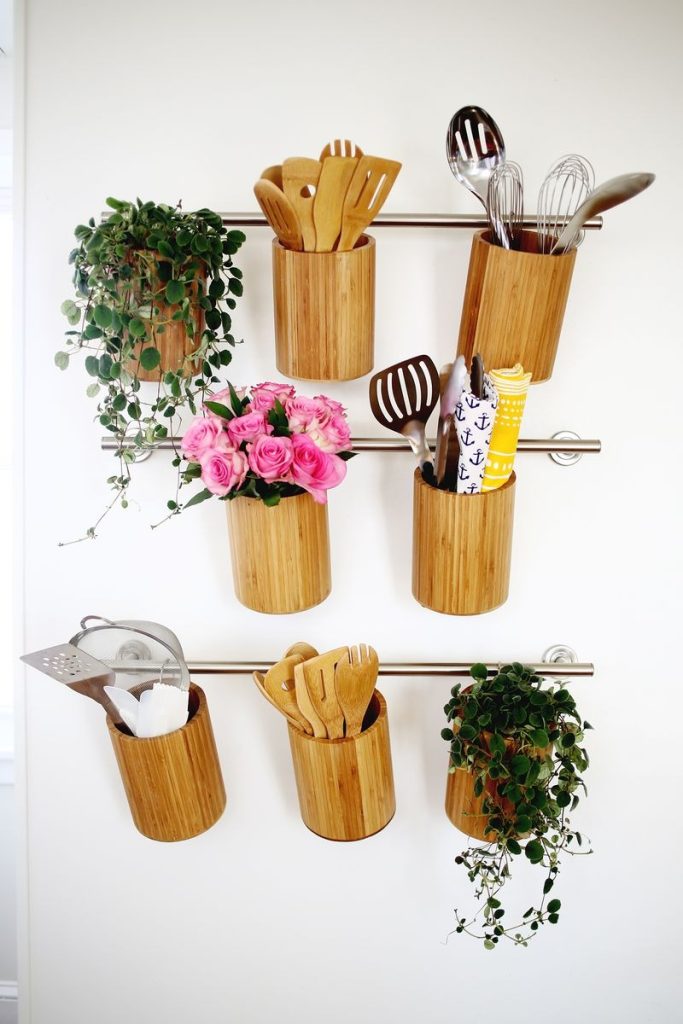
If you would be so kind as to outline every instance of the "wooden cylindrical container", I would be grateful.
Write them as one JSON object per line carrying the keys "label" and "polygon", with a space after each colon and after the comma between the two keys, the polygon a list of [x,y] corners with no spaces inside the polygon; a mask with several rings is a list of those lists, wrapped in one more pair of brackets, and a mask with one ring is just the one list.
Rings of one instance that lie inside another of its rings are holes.
{"label": "wooden cylindrical container", "polygon": [[190,717],[185,727],[163,736],[139,739],[120,729],[107,717],[107,724],[135,826],[144,835],[151,839],[166,842],[188,839],[207,830],[221,817],[226,804],[226,796],[205,694],[198,686],[191,684],[189,705]]}
{"label": "wooden cylindrical container", "polygon": [[454,772],[448,774],[447,781],[445,804],[446,814],[453,825],[468,836],[481,841],[492,841],[495,837],[495,833],[484,831],[488,816],[483,813],[484,792],[478,797],[474,795],[474,774],[465,768],[456,768]]}
{"label": "wooden cylindrical container", "polygon": [[[195,352],[200,344],[204,323],[204,310],[197,308],[194,315],[194,336],[190,337],[187,332],[186,324],[181,321],[175,321],[171,318],[180,308],[179,304],[169,304],[159,299],[154,304],[158,309],[154,323],[163,324],[163,331],[155,330],[153,338],[145,339],[145,348],[151,344],[160,351],[160,364],[152,370],[146,370],[135,360],[131,360],[128,370],[143,382],[158,382],[166,372],[183,370],[183,376],[191,376],[199,370],[199,364],[196,360],[189,364],[184,364],[185,358]],[[200,281],[205,289],[205,279],[203,271],[192,284],[192,292],[196,299]],[[162,295],[164,286],[163,282],[158,281],[158,286]]]}
{"label": "wooden cylindrical container", "polygon": [[438,489],[424,481],[420,472],[416,469],[414,482],[413,531],[413,566],[412,587],[413,595],[420,604],[433,610],[452,615],[470,615],[490,611],[502,605],[508,598],[512,542],[515,484],[515,474],[500,488],[480,494],[460,494]]}
{"label": "wooden cylindrical container", "polygon": [[473,239],[459,333],[458,354],[463,354],[469,367],[473,355],[480,351],[487,369],[511,367],[519,363],[531,374],[533,384],[548,380],[552,374],[576,256],[576,248],[563,255],[552,256],[538,253],[536,232],[522,231],[521,251],[508,250],[492,243],[490,230],[476,233]]}
{"label": "wooden cylindrical container", "polygon": [[375,239],[363,234],[354,249],[349,251],[322,253],[296,251],[285,248],[276,238],[273,242],[273,274],[276,362],[278,371],[290,378],[317,381],[352,380],[368,374],[374,366]]}
{"label": "wooden cylindrical container", "polygon": [[276,506],[268,507],[260,500],[241,496],[225,503],[227,515],[235,593],[239,601],[252,610],[273,614],[300,612],[321,603],[331,592],[331,569],[327,504],[316,503],[308,492],[297,496],[283,498]]}
{"label": "wooden cylindrical container", "polygon": [[302,819],[309,829],[321,837],[333,840],[350,841],[366,838],[383,829],[395,814],[395,799],[386,703],[381,693],[375,691],[366,714],[362,731],[356,736],[339,739],[313,738],[294,726],[288,725],[290,743]]}

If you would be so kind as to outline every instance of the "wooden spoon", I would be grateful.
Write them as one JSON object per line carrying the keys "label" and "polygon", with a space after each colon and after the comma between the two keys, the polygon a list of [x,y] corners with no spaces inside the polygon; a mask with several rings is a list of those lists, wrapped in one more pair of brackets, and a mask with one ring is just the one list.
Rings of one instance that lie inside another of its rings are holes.
{"label": "wooden spoon", "polygon": [[340,647],[303,663],[301,667],[308,696],[315,713],[324,726],[326,735],[331,739],[343,738],[344,722],[343,713],[336,695],[334,679],[336,666],[340,659],[348,653],[348,648]]}
{"label": "wooden spoon", "polygon": [[[253,677],[255,684],[267,701],[281,713],[284,714],[282,707],[272,699],[265,687],[264,682],[264,676],[262,673],[255,671]],[[305,730],[299,721],[285,714],[284,717],[286,717],[289,723],[302,731],[307,731],[309,735],[313,733],[309,726]]]}
{"label": "wooden spoon", "polygon": [[313,205],[313,216],[316,238],[316,252],[330,252],[334,248],[341,231],[343,207],[348,188],[355,171],[357,160],[353,157],[329,156],[323,162]]}
{"label": "wooden spoon", "polygon": [[285,716],[295,721],[302,729],[310,734],[311,728],[306,716],[299,707],[295,691],[295,678],[294,673],[295,667],[303,661],[297,654],[283,659],[269,669],[264,678],[264,687],[266,691]]}
{"label": "wooden spoon", "polygon": [[346,722],[346,736],[353,736],[360,733],[365,715],[374,691],[379,669],[378,657],[374,649],[360,644],[358,648],[351,648],[341,659],[336,666],[334,682],[337,698]]}
{"label": "wooden spoon", "polygon": [[300,712],[306,718],[312,729],[314,737],[319,738],[324,738],[328,735],[325,725],[317,714],[313,705],[307,689],[306,680],[304,673],[304,661],[294,666],[295,691],[297,703]]}
{"label": "wooden spoon", "polygon": [[316,245],[316,235],[313,217],[313,209],[314,199],[322,167],[320,162],[309,158],[299,157],[285,159],[282,166],[284,194],[289,200],[297,215],[301,228],[303,239],[303,250],[308,251],[315,251]]}
{"label": "wooden spoon", "polygon": [[319,653],[314,647],[305,642],[297,642],[288,648],[284,655],[285,658],[294,655],[299,655],[303,661],[313,658],[318,657]]}
{"label": "wooden spoon", "polygon": [[266,168],[261,174],[261,179],[269,180],[278,188],[283,192],[282,165],[273,165]]}
{"label": "wooden spoon", "polygon": [[303,250],[303,239],[301,227],[295,210],[286,196],[272,181],[265,179],[259,179],[254,187],[254,192],[263,213],[280,242],[287,248],[299,251]]}

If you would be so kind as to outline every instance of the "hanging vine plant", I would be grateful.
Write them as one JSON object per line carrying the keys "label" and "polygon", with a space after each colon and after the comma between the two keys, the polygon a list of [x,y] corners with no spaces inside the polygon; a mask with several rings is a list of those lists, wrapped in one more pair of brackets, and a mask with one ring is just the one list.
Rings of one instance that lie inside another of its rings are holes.
{"label": "hanging vine plant", "polygon": [[195,416],[206,394],[221,382],[216,374],[230,364],[234,345],[231,313],[243,291],[242,272],[232,261],[245,239],[243,232],[226,228],[219,214],[207,209],[185,214],[180,208],[138,200],[134,203],[108,198],[106,204],[113,212],[96,225],[94,217],[74,230],[78,245],[70,252],[75,292],[61,307],[69,323],[65,348],[55,355],[55,364],[64,371],[74,356],[84,353],[86,373],[92,378],[86,394],[97,401],[96,422],[114,437],[119,471],[106,480],[114,492],[111,502],[82,539],[95,537],[100,522],[115,503],[127,508],[132,465],[148,451],[179,432],[180,414],[185,407]]}
{"label": "hanging vine plant", "polygon": [[[570,819],[586,786],[581,775],[589,766],[588,754],[582,744],[590,724],[580,718],[573,696],[562,686],[542,686],[543,680],[529,668],[517,663],[504,666],[490,679],[485,665],[475,664],[470,671],[475,683],[465,688],[455,684],[444,710],[449,724],[440,734],[451,745],[446,810],[454,825],[481,842],[472,843],[456,858],[475,887],[478,910],[469,918],[456,909],[456,933],[471,935],[493,950],[503,937],[525,947],[543,924],[557,924],[562,902],[552,893],[564,854],[591,853]],[[541,868],[545,874],[540,902],[525,911],[514,925],[501,901],[502,890],[510,878],[515,860],[523,860]]]}

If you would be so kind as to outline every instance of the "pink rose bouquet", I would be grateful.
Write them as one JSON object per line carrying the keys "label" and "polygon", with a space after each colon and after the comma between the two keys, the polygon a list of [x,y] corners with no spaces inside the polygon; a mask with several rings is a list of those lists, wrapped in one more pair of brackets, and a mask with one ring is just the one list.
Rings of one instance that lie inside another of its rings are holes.
{"label": "pink rose bouquet", "polygon": [[340,403],[321,395],[314,398],[297,396],[293,385],[266,382],[249,389],[235,390],[232,385],[204,400],[203,412],[193,420],[182,438],[181,452],[188,464],[180,473],[184,485],[201,478],[204,488],[182,506],[188,507],[214,495],[228,500],[240,495],[261,499],[268,505],[276,505],[282,498],[308,492],[318,503],[326,503],[328,490],[340,484],[346,475],[346,462],[352,457],[350,431],[344,408]]}

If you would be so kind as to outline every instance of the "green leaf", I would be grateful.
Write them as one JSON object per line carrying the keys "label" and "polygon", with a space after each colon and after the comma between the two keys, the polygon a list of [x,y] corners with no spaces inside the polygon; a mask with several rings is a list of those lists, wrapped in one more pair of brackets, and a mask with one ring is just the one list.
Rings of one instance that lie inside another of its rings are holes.
{"label": "green leaf", "polygon": [[54,359],[55,364],[60,370],[64,370],[68,368],[69,362],[69,354],[62,351],[60,351],[55,354]]}
{"label": "green leaf", "polygon": [[563,790],[558,793],[555,799],[558,806],[562,808],[568,806],[571,801],[571,797],[568,792]]}
{"label": "green leaf", "polygon": [[161,356],[159,350],[153,347],[148,347],[143,349],[140,355],[140,363],[143,368],[148,371],[154,370],[160,363]]}
{"label": "green leaf", "polygon": [[112,363],[111,357],[105,353],[99,358],[98,367],[98,373],[100,377],[106,380],[110,379],[110,374]]}
{"label": "green leaf", "polygon": [[549,901],[547,908],[548,912],[552,914],[556,913],[560,910],[561,906],[561,901],[558,899],[554,899]]}
{"label": "green leaf", "polygon": [[99,327],[105,329],[111,326],[112,320],[112,310],[107,306],[99,303],[94,309],[93,313],[95,322]]}
{"label": "green leaf", "polygon": [[146,328],[144,322],[138,318],[133,318],[130,322],[128,328],[131,335],[136,338],[144,337],[146,333]]}
{"label": "green leaf", "polygon": [[207,489],[204,489],[196,494],[186,502],[185,502],[183,507],[186,508],[196,505],[212,497],[212,492]]}
{"label": "green leaf", "polygon": [[454,737],[453,731],[449,728],[445,728],[441,730],[441,738],[447,741],[452,741]]}
{"label": "green leaf", "polygon": [[528,832],[530,829],[532,824],[531,819],[528,815],[519,815],[516,821],[516,827],[519,832],[523,834]]}
{"label": "green leaf", "polygon": [[86,393],[87,397],[91,398],[96,397],[100,390],[100,387],[98,383],[94,382],[87,386]]}
{"label": "green leaf", "polygon": [[209,295],[211,298],[218,299],[223,295],[225,288],[224,282],[220,278],[216,278],[211,281],[209,288]]}
{"label": "green leaf", "polygon": [[505,751],[505,742],[503,737],[500,734],[494,733],[489,742],[489,748],[492,755],[503,755]]}
{"label": "green leaf", "polygon": [[168,282],[165,289],[165,296],[168,303],[173,304],[179,303],[185,296],[185,287],[183,283],[174,279]]}
{"label": "green leaf", "polygon": [[552,878],[547,878],[544,883],[543,890],[543,894],[545,895],[549,893],[553,887],[554,882]]}
{"label": "green leaf", "polygon": [[529,758],[525,755],[520,754],[513,757],[510,764],[513,774],[520,776],[526,775],[529,769],[531,763]]}
{"label": "green leaf", "polygon": [[98,358],[92,355],[88,355],[85,360],[85,369],[88,374],[95,377],[99,375],[99,362]]}
{"label": "green leaf", "polygon": [[219,311],[215,309],[212,309],[206,312],[205,317],[206,326],[211,330],[216,330],[220,328],[221,324],[221,316]]}
{"label": "green leaf", "polygon": [[242,282],[235,278],[231,278],[228,283],[228,291],[233,294],[239,297],[243,295],[243,286]]}
{"label": "green leaf", "polygon": [[533,731],[531,735],[532,740],[535,745],[540,748],[544,748],[550,743],[547,731],[541,728],[538,728]]}
{"label": "green leaf", "polygon": [[216,415],[222,418],[229,420],[233,418],[233,413],[224,404],[211,401],[205,401],[204,406]]}
{"label": "green leaf", "polygon": [[470,740],[475,738],[477,734],[476,729],[472,726],[468,724],[463,724],[460,730],[459,734],[461,738],[466,740]]}
{"label": "green leaf", "polygon": [[274,492],[264,497],[263,500],[264,505],[268,507],[272,507],[276,506],[280,503],[281,497],[280,492]]}
{"label": "green leaf", "polygon": [[246,241],[246,235],[242,231],[238,230],[230,230],[227,235],[227,238],[231,241],[240,245]]}
{"label": "green leaf", "polygon": [[512,854],[517,855],[521,854],[522,850],[521,846],[518,841],[512,838],[507,838],[507,848]]}
{"label": "green leaf", "polygon": [[495,944],[492,940],[488,939],[485,939],[483,945],[484,943],[484,948],[488,950],[491,950],[495,948]]}
{"label": "green leaf", "polygon": [[575,744],[575,737],[572,732],[568,732],[563,735],[561,740],[561,744],[563,748],[567,749],[571,747]]}
{"label": "green leaf", "polygon": [[525,849],[525,856],[533,863],[539,863],[542,861],[544,854],[544,849],[542,844],[539,840],[535,839],[527,842]]}
{"label": "green leaf", "polygon": [[487,679],[488,675],[488,671],[486,665],[479,663],[475,663],[470,670],[470,675],[475,679],[479,680],[483,680]]}

